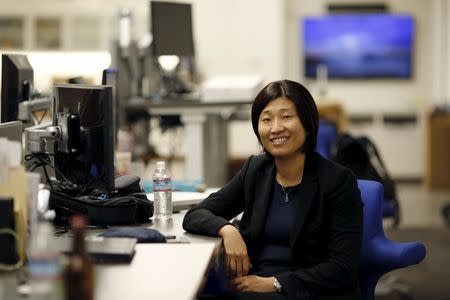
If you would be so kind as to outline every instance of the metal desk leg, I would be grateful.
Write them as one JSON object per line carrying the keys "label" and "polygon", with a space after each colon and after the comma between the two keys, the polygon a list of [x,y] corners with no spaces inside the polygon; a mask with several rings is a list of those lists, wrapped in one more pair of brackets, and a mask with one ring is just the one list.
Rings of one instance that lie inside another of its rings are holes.
{"label": "metal desk leg", "polygon": [[185,142],[186,146],[185,169],[185,179],[188,180],[199,180],[197,179],[205,180],[204,171],[204,152],[203,129],[203,124],[206,119],[206,115],[182,115],[181,119],[184,124],[185,128]]}

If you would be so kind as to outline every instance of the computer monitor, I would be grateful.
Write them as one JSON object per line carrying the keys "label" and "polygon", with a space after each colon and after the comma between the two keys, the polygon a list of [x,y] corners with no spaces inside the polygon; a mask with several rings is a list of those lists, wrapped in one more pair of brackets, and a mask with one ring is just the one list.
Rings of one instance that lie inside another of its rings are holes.
{"label": "computer monitor", "polygon": [[1,94],[1,122],[18,121],[19,103],[31,98],[33,87],[33,70],[26,56],[25,55],[9,54],[2,54],[2,71]]}
{"label": "computer monitor", "polygon": [[118,74],[119,70],[114,67],[110,67],[103,70],[102,75],[102,82],[101,80],[102,85],[107,85],[112,87],[112,100],[113,122],[112,120],[114,139],[114,145],[116,145],[117,141],[118,127],[124,122],[121,122],[119,111],[120,111],[119,101],[118,88]]}
{"label": "computer monitor", "polygon": [[114,139],[112,99],[112,86],[99,85],[67,84],[56,84],[53,89],[54,96],[53,113],[53,125],[61,127],[62,139],[55,140],[55,166],[57,179],[62,181],[67,180],[86,191],[96,189],[100,189],[108,192],[114,190]]}
{"label": "computer monitor", "polygon": [[192,24],[191,4],[183,3],[166,2],[156,1],[151,1],[151,29],[153,36],[152,47],[154,56],[171,55],[194,57],[194,46]]}

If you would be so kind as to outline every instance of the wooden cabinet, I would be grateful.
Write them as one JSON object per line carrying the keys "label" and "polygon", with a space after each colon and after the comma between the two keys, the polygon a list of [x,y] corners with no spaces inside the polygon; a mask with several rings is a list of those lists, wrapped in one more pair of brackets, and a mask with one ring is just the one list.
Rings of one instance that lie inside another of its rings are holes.
{"label": "wooden cabinet", "polygon": [[426,171],[425,183],[429,188],[444,189],[450,189],[450,112],[441,113],[430,116],[427,121],[427,134]]}

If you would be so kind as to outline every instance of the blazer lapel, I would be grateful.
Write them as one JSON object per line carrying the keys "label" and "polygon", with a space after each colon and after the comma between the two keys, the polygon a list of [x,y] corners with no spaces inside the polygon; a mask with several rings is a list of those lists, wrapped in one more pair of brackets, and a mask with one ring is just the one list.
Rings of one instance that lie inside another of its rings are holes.
{"label": "blazer lapel", "polygon": [[272,164],[266,167],[265,169],[258,172],[255,187],[254,195],[255,195],[253,208],[252,215],[253,220],[252,223],[252,230],[255,234],[256,237],[259,237],[264,227],[266,219],[267,213],[268,208],[270,204],[272,196],[272,190],[274,181],[275,173],[275,166],[272,162]]}
{"label": "blazer lapel", "polygon": [[[290,235],[290,247],[293,247],[302,229],[308,212],[309,212],[312,202],[315,197],[316,193],[318,189],[318,180],[314,165],[314,157],[309,157],[307,156],[305,166],[304,174],[302,179],[303,191],[303,196],[300,200],[301,202],[297,209],[296,218],[295,216],[296,221]],[[313,156],[314,154],[309,155]]]}

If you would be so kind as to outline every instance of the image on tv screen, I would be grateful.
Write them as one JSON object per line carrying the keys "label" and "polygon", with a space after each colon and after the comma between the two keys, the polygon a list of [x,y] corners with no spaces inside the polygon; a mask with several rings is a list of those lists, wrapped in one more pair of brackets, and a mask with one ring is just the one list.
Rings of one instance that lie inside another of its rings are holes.
{"label": "image on tv screen", "polygon": [[414,32],[414,19],[409,15],[375,14],[360,14],[344,15],[330,15],[315,17],[305,17],[300,23],[300,27],[303,27],[303,42],[305,73],[306,77],[315,78],[318,65],[326,65],[329,78],[410,78],[412,74],[412,67]]}

